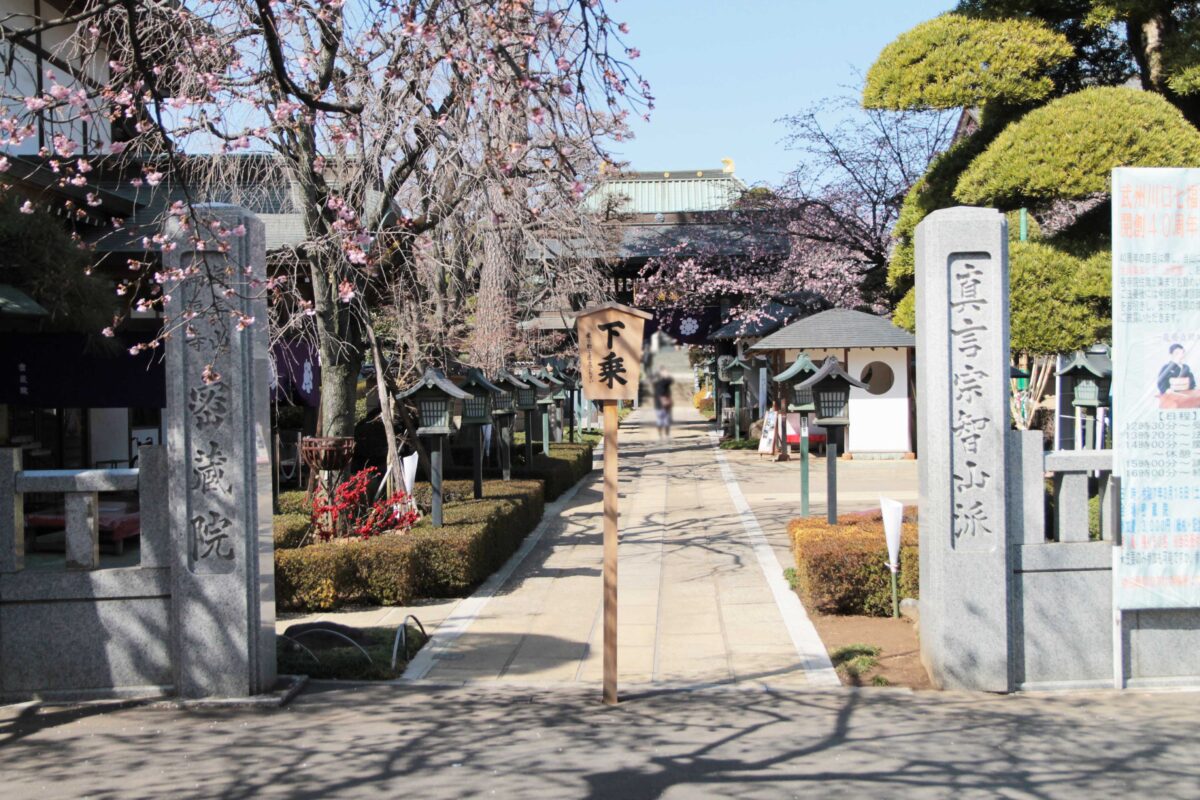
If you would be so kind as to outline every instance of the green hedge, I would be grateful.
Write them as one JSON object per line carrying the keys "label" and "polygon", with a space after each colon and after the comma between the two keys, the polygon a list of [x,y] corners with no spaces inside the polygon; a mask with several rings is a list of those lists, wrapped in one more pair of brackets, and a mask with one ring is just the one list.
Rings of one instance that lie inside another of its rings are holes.
{"label": "green hedge", "polygon": [[[796,566],[797,590],[808,610],[828,614],[888,616],[892,613],[890,573],[886,565],[888,555],[880,511],[840,515],[836,526],[829,525],[823,517],[794,518],[788,525]],[[901,541],[899,584],[899,597],[918,597],[919,578],[918,537],[915,508],[906,508]]]}
{"label": "green hedge", "polygon": [[311,505],[309,502],[306,491],[302,490],[294,490],[279,493],[277,514],[283,515],[288,514],[298,514],[309,515],[311,512]]}
{"label": "green hedge", "polygon": [[[402,605],[418,597],[452,597],[465,595],[501,566],[540,521],[544,506],[542,484],[535,480],[485,481],[484,498],[445,505],[443,527],[435,530],[426,519],[406,533],[390,534],[368,540],[318,544],[291,550],[277,550],[275,556],[277,605],[282,609],[326,610],[350,604]],[[470,496],[471,484],[467,481],[446,481],[444,490]],[[419,485],[413,489],[419,500],[429,485]]]}
{"label": "green hedge", "polygon": [[284,513],[273,516],[273,540],[275,549],[292,549],[302,546],[311,526],[311,516],[307,513]]}
{"label": "green hedge", "polygon": [[[545,485],[545,502],[553,501],[592,471],[593,447],[592,443],[550,443],[550,456],[542,455],[540,442],[535,445],[535,455],[531,465],[525,466],[525,450],[523,440],[513,447],[513,478],[542,481]],[[459,464],[446,470],[446,476],[461,479],[468,479],[472,472],[469,464]],[[500,470],[490,466],[484,469],[484,478],[499,478]]]}
{"label": "green hedge", "polygon": [[[545,498],[547,502],[552,502],[592,471],[593,461],[593,449],[591,444],[551,443],[549,457],[536,451],[532,464],[527,467],[523,464],[514,467],[514,477],[542,480],[545,485]],[[523,449],[521,453],[522,461],[524,454]]]}

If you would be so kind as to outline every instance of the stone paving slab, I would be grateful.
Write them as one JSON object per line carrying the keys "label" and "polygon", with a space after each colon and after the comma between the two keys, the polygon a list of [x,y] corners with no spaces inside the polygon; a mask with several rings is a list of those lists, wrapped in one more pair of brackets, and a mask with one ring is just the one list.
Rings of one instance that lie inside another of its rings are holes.
{"label": "stone paving slab", "polygon": [[[770,678],[787,686],[806,684],[805,658],[799,654],[722,476],[707,425],[691,407],[680,409],[673,439],[658,441],[648,408],[636,412],[621,426],[621,520],[618,671],[621,682],[732,682]],[[600,678],[602,641],[601,562],[601,473],[598,469],[551,525],[537,545],[451,646],[431,649],[432,667],[409,678],[449,682],[500,681],[594,683]]]}

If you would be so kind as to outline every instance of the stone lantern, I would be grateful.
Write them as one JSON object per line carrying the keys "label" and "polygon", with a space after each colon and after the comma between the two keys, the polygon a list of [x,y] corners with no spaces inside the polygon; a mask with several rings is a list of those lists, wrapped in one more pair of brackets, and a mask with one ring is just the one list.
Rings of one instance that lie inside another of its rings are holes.
{"label": "stone lantern", "polygon": [[473,485],[475,499],[483,499],[483,431],[485,426],[493,424],[493,400],[502,390],[487,379],[482,370],[471,367],[459,387],[472,396],[463,401],[463,409],[462,424],[473,426],[474,434],[471,438],[473,454]]}
{"label": "stone lantern", "polygon": [[576,425],[579,389],[580,385],[577,368],[572,363],[557,372],[557,376],[564,384],[563,390],[565,398],[564,408],[569,426],[568,440],[572,442],[576,441]]}
{"label": "stone lantern", "polygon": [[433,494],[432,513],[432,524],[436,527],[442,526],[442,478],[444,445],[450,431],[450,405],[453,400],[465,401],[472,397],[469,393],[459,388],[440,371],[432,368],[427,368],[421,379],[396,396],[398,400],[411,399],[417,404],[419,424],[417,435],[429,437],[431,441],[430,451],[430,477]]}
{"label": "stone lantern", "polygon": [[798,384],[798,388],[811,390],[815,405],[816,423],[827,429],[827,519],[830,524],[836,524],[837,518],[836,485],[836,467],[839,440],[845,427],[849,424],[849,401],[851,389],[855,387],[865,389],[866,384],[846,373],[834,356],[828,356],[816,372]]}

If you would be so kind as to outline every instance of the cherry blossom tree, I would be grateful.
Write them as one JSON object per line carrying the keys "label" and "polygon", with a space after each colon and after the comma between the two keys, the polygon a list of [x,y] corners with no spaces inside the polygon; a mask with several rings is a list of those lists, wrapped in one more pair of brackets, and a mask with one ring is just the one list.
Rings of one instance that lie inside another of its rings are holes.
{"label": "cherry blossom tree", "polygon": [[[200,242],[213,223],[198,216],[196,204],[252,183],[239,174],[250,162],[278,172],[300,191],[304,243],[281,255],[267,284],[284,325],[314,334],[321,357],[323,434],[348,436],[353,431],[355,384],[372,334],[372,310],[384,305],[422,319],[433,299],[453,290],[465,298],[477,292],[479,262],[448,237],[473,226],[530,231],[560,203],[580,197],[610,141],[625,137],[624,118],[652,106],[648,87],[630,65],[639,53],[624,43],[625,27],[611,18],[602,0],[211,0],[93,0],[40,20],[10,14],[2,38],[22,47],[36,39],[53,42],[54,70],[6,82],[0,126],[9,154],[27,153],[53,171],[59,191],[25,199],[27,204],[57,204],[70,214],[98,202],[92,171],[119,172],[146,192],[170,183],[185,195],[167,211]],[[229,276],[203,262],[172,274],[162,269],[157,252],[172,246],[161,234],[150,234],[145,258],[129,265],[116,290],[144,308],[162,308],[163,297],[181,280],[204,280],[212,298],[205,312],[240,329],[262,321],[228,317]],[[489,307],[526,277],[520,245],[512,244]],[[186,331],[189,320],[167,320],[162,337]],[[216,229],[218,250],[244,232]],[[512,200],[505,209],[495,207],[508,190]],[[452,275],[436,266],[450,262],[457,268]]]}
{"label": "cherry blossom tree", "polygon": [[770,301],[804,291],[820,296],[830,305],[885,313],[893,303],[885,281],[894,228],[904,196],[936,155],[948,146],[952,131],[951,118],[943,114],[859,112],[847,98],[831,99],[783,120],[789,128],[788,144],[801,153],[802,162],[779,189],[749,189],[731,212],[714,212],[707,235],[677,246],[664,257],[651,260],[642,273],[639,301],[660,309],[660,313],[691,312],[728,303],[732,319],[756,320]]}

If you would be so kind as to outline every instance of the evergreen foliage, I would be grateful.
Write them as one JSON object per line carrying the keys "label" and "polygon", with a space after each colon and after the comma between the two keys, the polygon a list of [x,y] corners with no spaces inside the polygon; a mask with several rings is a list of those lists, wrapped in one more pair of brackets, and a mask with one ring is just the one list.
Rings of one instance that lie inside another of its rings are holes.
{"label": "evergreen foliage", "polygon": [[[1009,241],[1010,286],[1010,347],[1012,351],[1038,355],[1068,352],[1081,349],[1108,338],[1111,330],[1111,256],[1108,249],[1098,249],[1083,256],[1042,241]],[[915,290],[909,290],[894,311],[893,322],[909,330],[916,328]]]}
{"label": "evergreen foliage", "polygon": [[974,159],[959,180],[953,196],[963,203],[1011,208],[1061,198],[1081,198],[1110,191],[1111,169],[1124,166],[1178,166],[1200,164],[1200,134],[1179,111],[1159,94],[1118,87],[1094,87],[1047,103],[1004,129],[979,157]]}
{"label": "evergreen foliage", "polygon": [[888,45],[868,72],[864,93],[864,106],[897,110],[944,109],[975,106],[988,102],[1022,104],[1045,100],[1055,89],[1047,71],[1072,57],[1072,47],[1064,36],[1031,19],[980,19],[949,13],[916,26]]}
{"label": "evergreen foliage", "polygon": [[1010,344],[1012,351],[1036,355],[1062,353],[1082,349],[1107,338],[1111,330],[1110,303],[1100,299],[1089,300],[1078,293],[1077,288],[1082,288],[1084,272],[1102,271],[1107,282],[1111,261],[1110,253],[1104,249],[1084,259],[1044,242],[1027,241],[1010,243]]}
{"label": "evergreen foliage", "polygon": [[0,266],[0,281],[14,286],[27,294],[49,312],[42,325],[43,329],[95,333],[111,323],[116,304],[110,283],[88,274],[89,256],[72,238],[62,220],[35,207],[31,214],[21,211],[21,198],[8,191],[0,200],[0,253],[4,254]]}
{"label": "evergreen foliage", "polygon": [[[915,228],[933,210],[963,204],[1030,209],[1030,241],[1011,243],[1012,349],[1040,355],[1077,349],[1109,336],[1111,312],[1110,171],[1118,166],[1196,166],[1200,158],[1200,2],[1179,0],[960,0],[954,13],[919,25],[885,48],[869,74],[863,105],[900,109],[931,106],[973,108],[981,124],[937,159],[907,194],[895,228],[887,283],[902,297],[894,312],[894,322],[911,330],[916,326],[913,286]],[[1010,214],[1010,240],[1017,237],[1016,215]],[[1129,88],[1130,78],[1136,78],[1143,90]],[[1068,44],[1066,56],[1052,42]],[[1035,219],[1045,222],[1044,238]]]}

